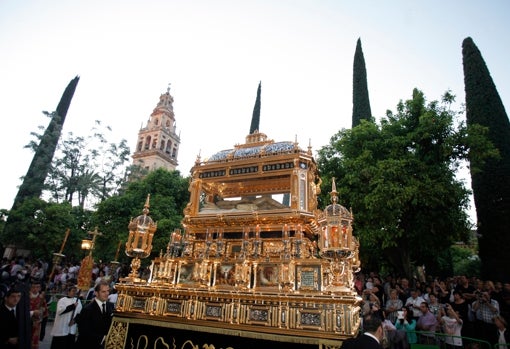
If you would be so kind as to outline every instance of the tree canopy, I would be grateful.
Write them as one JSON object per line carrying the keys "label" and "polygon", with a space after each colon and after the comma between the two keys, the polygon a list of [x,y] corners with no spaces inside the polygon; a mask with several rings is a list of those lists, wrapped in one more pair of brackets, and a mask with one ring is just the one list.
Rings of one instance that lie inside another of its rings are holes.
{"label": "tree canopy", "polygon": [[122,195],[117,195],[107,199],[100,203],[93,217],[92,225],[97,227],[104,235],[97,237],[97,248],[93,254],[107,260],[113,260],[115,251],[113,246],[118,246],[118,242],[122,241],[121,251],[123,256],[124,247],[128,234],[128,225],[131,219],[141,215],[148,194],[150,194],[150,216],[158,225],[153,241],[153,256],[158,255],[160,250],[165,251],[171,232],[177,228],[181,228],[181,221],[183,217],[183,211],[189,200],[188,179],[181,177],[179,171],[170,171],[161,168],[151,172],[141,180],[130,183]]}
{"label": "tree canopy", "polygon": [[60,203],[50,203],[38,198],[29,198],[20,203],[17,208],[8,214],[12,218],[11,229],[5,230],[0,234],[0,241],[22,247],[31,251],[32,255],[36,257],[47,258],[55,252],[59,252],[66,230],[69,228],[71,232],[65,246],[63,253],[70,257],[75,256],[79,257],[76,252],[79,248],[79,243],[83,237],[82,232],[82,227],[89,220],[87,212],[84,212],[78,208],[73,208],[68,202]]}
{"label": "tree canopy", "polygon": [[96,121],[94,126],[87,136],[78,136],[70,132],[59,144],[58,150],[54,158],[51,169],[46,180],[45,188],[50,195],[51,199],[57,202],[64,200],[84,208],[87,200],[89,207],[117,193],[126,180],[127,164],[129,160],[130,150],[124,138],[118,143],[107,141],[111,127],[102,127],[101,121]]}
{"label": "tree canopy", "polygon": [[469,191],[461,180],[456,178],[456,171],[467,157],[471,143],[480,145],[472,156],[484,156],[483,151],[490,148],[484,138],[484,129],[476,126],[470,130],[456,121],[457,113],[450,109],[455,97],[446,92],[441,102],[433,101],[428,104],[422,91],[414,89],[412,99],[398,102],[396,113],[389,111],[379,124],[362,120],[360,125],[349,130],[342,130],[332,137],[330,144],[319,150],[318,162],[323,178],[323,193],[327,193],[333,177],[337,178],[337,187],[340,194],[340,203],[353,209],[355,219],[354,232],[359,237],[361,246],[360,257],[364,266],[377,271],[382,264],[402,275],[412,275],[413,266],[425,265],[430,272],[438,274],[442,272],[451,275],[451,271],[440,265],[441,256],[447,259],[447,251],[453,242],[466,239],[471,227],[466,213]]}

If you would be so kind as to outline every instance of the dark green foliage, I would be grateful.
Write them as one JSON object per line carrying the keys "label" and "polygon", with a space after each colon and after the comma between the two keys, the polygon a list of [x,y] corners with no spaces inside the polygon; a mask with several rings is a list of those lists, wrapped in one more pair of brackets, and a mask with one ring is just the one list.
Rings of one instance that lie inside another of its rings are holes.
{"label": "dark green foliage", "polygon": [[466,117],[468,125],[479,124],[488,128],[488,138],[499,152],[499,157],[490,159],[483,163],[478,163],[475,159],[471,159],[471,165],[476,167],[478,171],[471,170],[472,186],[477,213],[479,242],[479,253],[481,260],[481,270],[482,278],[494,280],[510,280],[510,271],[508,267],[510,263],[510,255],[507,249],[510,244],[510,232],[508,228],[510,224],[510,126],[509,119],[491,76],[479,50],[472,39],[468,37],[463,42],[462,46],[465,90],[466,94]]}
{"label": "dark green foliage", "polygon": [[452,246],[451,251],[452,261],[454,268],[452,275],[457,275],[480,276],[480,261],[479,257],[476,252],[471,249],[466,247],[456,246]]}
{"label": "dark green foliage", "polygon": [[122,195],[109,198],[100,203],[93,219],[93,225],[97,225],[103,235],[97,238],[97,247],[94,253],[97,257],[108,261],[113,259],[119,241],[123,241],[119,259],[124,262],[127,258],[124,253],[124,246],[128,236],[128,225],[131,219],[141,215],[148,194],[150,194],[150,217],[159,225],[154,237],[152,254],[154,258],[161,250],[165,251],[171,232],[177,228],[183,229],[180,223],[183,217],[183,211],[189,200],[188,179],[181,177],[179,171],[169,171],[161,168],[151,172],[142,180],[131,183]]}
{"label": "dark green foliage", "polygon": [[[455,125],[455,114],[449,107],[454,98],[448,92],[441,103],[435,101],[427,103],[422,92],[414,89],[412,99],[398,104],[396,114],[389,111],[379,124],[362,120],[360,125],[349,130],[342,130],[332,137],[330,144],[319,151],[318,163],[323,179],[322,194],[330,193],[331,187],[331,177],[337,178],[337,187],[341,204],[352,209],[355,217],[354,232],[360,239],[362,267],[368,270],[377,270],[387,262],[386,268],[402,275],[412,276],[413,266],[425,265],[429,273],[437,275],[451,271],[451,264],[446,261],[449,255],[447,251],[453,242],[466,239],[470,228],[466,212],[469,192],[456,177],[456,170],[462,160],[466,158],[471,143],[486,145],[481,139],[484,135],[479,132],[471,135],[463,125]],[[323,196],[320,203],[327,205],[330,201]],[[479,151],[482,155],[484,149],[480,146]]]}
{"label": "dark green foliage", "polygon": [[372,116],[369,97],[367,81],[367,75],[365,62],[360,39],[358,39],[354,56],[353,71],[353,102],[352,123],[352,127],[355,127],[360,124],[361,120],[370,120]]}
{"label": "dark green foliage", "polygon": [[70,82],[65,90],[57,107],[56,112],[52,114],[51,120],[38,146],[26,175],[14,201],[13,209],[26,198],[38,198],[42,193],[46,177],[50,169],[53,156],[58,143],[68,110],[79,80],[78,75]]}
{"label": "dark green foliage", "polygon": [[256,101],[254,106],[252,118],[250,128],[249,134],[253,134],[256,130],[260,130],[260,121],[261,101],[261,82],[259,82],[257,93]]}
{"label": "dark green foliage", "polygon": [[1,241],[18,246],[22,246],[32,252],[33,256],[47,258],[60,249],[67,227],[72,231],[65,247],[64,254],[74,253],[79,246],[79,242],[81,238],[78,228],[80,225],[79,218],[72,209],[69,203],[48,203],[38,198],[28,198],[19,204],[16,210],[11,211],[9,218],[12,218],[10,229],[4,231],[1,236]]}

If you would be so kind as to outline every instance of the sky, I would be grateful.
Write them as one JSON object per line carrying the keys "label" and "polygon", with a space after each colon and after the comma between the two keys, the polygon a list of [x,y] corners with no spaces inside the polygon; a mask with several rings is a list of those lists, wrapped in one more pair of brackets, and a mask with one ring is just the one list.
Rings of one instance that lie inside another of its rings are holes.
{"label": "sky", "polygon": [[[25,146],[39,125],[47,126],[49,120],[41,111],[54,111],[67,84],[78,74],[80,79],[66,119],[63,134],[86,135],[97,119],[113,129],[109,142],[118,142],[125,138],[133,152],[139,130],[146,122],[170,82],[178,132],[181,138],[178,171],[187,176],[198,154],[204,159],[216,152],[244,142],[249,130],[258,83],[262,82],[260,131],[276,141],[298,141],[302,149],[311,144],[315,152],[325,145],[338,130],[351,127],[352,105],[352,69],[356,42],[360,37],[364,54],[372,113],[379,120],[389,109],[394,111],[399,100],[411,99],[413,87],[421,89],[429,101],[438,100],[447,89],[456,95],[459,108],[465,100],[462,61],[462,40],[470,35],[481,52],[505,106],[510,105],[510,70],[507,65],[510,54],[510,2],[506,0],[351,1],[337,0],[187,0],[85,0],[0,0],[0,111],[3,115],[0,136],[3,164],[1,173],[0,208],[10,209],[22,178],[26,173],[33,155]],[[465,175],[466,185],[470,188],[469,175]]]}

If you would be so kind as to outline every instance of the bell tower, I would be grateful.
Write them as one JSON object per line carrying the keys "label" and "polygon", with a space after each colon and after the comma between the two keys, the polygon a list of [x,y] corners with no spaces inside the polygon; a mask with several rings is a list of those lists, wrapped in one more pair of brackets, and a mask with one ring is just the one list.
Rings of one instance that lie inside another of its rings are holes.
{"label": "bell tower", "polygon": [[138,139],[135,152],[132,156],[133,160],[133,165],[138,166],[149,171],[152,171],[162,167],[171,170],[175,170],[178,164],[177,158],[180,142],[180,136],[176,134],[176,126],[173,105],[174,100],[170,92],[170,83],[165,94],[162,94],[146,125],[139,130]]}

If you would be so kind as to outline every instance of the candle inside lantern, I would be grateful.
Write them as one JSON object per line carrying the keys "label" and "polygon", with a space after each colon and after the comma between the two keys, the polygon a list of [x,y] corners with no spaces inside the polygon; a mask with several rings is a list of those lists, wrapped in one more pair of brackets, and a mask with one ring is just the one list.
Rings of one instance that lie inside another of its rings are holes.
{"label": "candle inside lantern", "polygon": [[297,229],[296,236],[300,241],[303,237],[302,227],[301,224],[298,224]]}
{"label": "candle inside lantern", "polygon": [[289,229],[287,224],[284,224],[283,231],[283,239],[287,240],[289,237]]}
{"label": "candle inside lantern", "polygon": [[181,235],[179,231],[176,231],[175,234],[175,238],[174,242],[175,244],[179,244],[181,241],[182,236]]}

